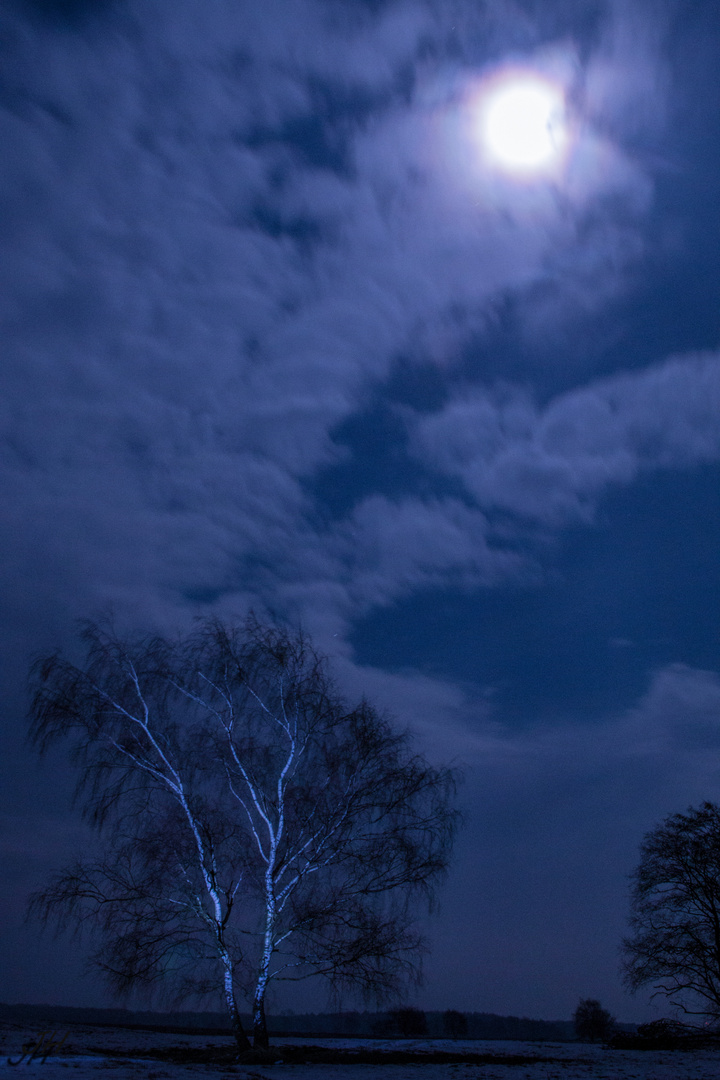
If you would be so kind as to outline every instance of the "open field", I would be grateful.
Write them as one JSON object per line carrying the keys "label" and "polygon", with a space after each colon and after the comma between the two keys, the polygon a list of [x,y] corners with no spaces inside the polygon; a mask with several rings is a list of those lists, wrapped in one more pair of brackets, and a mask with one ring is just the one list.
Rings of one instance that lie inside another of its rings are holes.
{"label": "open field", "polygon": [[[56,1032],[57,1041],[66,1036],[60,1049],[51,1051],[44,1062],[38,1058],[15,1065],[29,1042],[39,1036],[40,1032],[17,1024],[0,1023],[0,1076],[37,1076],[45,1080],[141,1080],[203,1080],[211,1077],[217,1080],[278,1080],[285,1076],[297,1080],[411,1080],[720,1080],[720,1054],[712,1051],[615,1051],[596,1046],[562,1043],[426,1040],[321,1040],[277,1039],[274,1047],[287,1058],[290,1046],[299,1047],[292,1060],[236,1064],[232,1063],[232,1043],[227,1037],[211,1037],[200,1034],[172,1034],[74,1025]],[[367,1063],[359,1063],[358,1057],[371,1058]]]}

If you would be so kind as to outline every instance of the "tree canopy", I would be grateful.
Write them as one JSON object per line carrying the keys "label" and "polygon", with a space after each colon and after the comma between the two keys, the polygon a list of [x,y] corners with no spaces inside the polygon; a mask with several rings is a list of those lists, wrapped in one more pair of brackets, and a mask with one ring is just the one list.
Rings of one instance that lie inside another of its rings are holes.
{"label": "tree canopy", "polygon": [[322,975],[335,986],[355,989],[376,1000],[397,994],[416,974],[424,943],[416,925],[414,900],[432,902],[435,887],[447,868],[457,816],[452,804],[455,777],[449,769],[432,767],[367,700],[348,706],[330,677],[327,664],[304,633],[250,619],[238,626],[203,620],[189,634],[173,639],[156,636],[123,638],[92,622],[83,627],[86,662],[80,667],[55,654],[34,665],[31,737],[41,751],[60,737],[70,741],[84,813],[103,839],[98,857],[77,860],[31,900],[33,910],[64,925],[88,919],[101,939],[93,958],[117,993],[171,984],[176,999],[223,991],[239,1047],[247,1046],[236,1003],[239,994],[252,1002],[256,1045],[267,1045],[265,1002],[273,981]]}
{"label": "tree canopy", "polygon": [[686,1013],[701,1015],[720,1022],[720,806],[706,801],[698,808],[671,815],[645,836],[642,844],[640,862],[633,876],[630,924],[634,933],[623,942],[625,982],[632,991],[648,985]]}
{"label": "tree canopy", "polygon": [[615,1020],[608,1011],[603,1008],[597,999],[581,999],[573,1015],[574,1026],[576,1035],[579,1040],[593,1042],[607,1040],[613,1032],[615,1025]]}

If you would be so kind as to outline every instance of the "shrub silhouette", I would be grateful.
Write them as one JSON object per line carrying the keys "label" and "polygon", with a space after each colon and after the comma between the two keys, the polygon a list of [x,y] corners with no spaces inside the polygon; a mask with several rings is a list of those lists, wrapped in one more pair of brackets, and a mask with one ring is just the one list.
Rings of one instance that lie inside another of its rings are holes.
{"label": "shrub silhouette", "polygon": [[576,1009],[573,1017],[577,1039],[590,1042],[605,1041],[612,1035],[615,1025],[615,1021],[608,1011],[603,1009],[599,1001],[595,999],[581,999]]}

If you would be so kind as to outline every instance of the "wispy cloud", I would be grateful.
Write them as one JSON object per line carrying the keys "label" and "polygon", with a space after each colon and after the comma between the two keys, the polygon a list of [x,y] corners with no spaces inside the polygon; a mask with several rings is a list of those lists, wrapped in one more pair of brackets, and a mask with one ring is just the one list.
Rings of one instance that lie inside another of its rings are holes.
{"label": "wispy cloud", "polygon": [[473,388],[455,396],[441,412],[415,418],[412,425],[416,453],[435,468],[459,477],[480,507],[495,507],[554,526],[591,517],[598,499],[609,487],[632,483],[640,472],[664,468],[681,468],[702,462],[717,460],[720,455],[720,359],[714,354],[672,359],[633,374],[617,375],[559,396],[539,409],[526,394],[509,391],[493,393]]}

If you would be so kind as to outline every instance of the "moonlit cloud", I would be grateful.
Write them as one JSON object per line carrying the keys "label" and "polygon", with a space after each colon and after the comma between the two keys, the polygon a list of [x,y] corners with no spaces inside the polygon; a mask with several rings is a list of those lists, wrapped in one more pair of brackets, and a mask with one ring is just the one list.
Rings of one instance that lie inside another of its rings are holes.
{"label": "moonlit cloud", "polygon": [[608,487],[631,483],[641,471],[687,466],[720,458],[720,361],[716,355],[672,359],[635,374],[617,376],[557,397],[540,410],[523,394],[495,395],[485,392],[460,394],[441,411],[414,421],[415,450],[437,468],[459,476],[480,505],[498,507],[557,526],[575,519],[591,516],[597,500]]}
{"label": "moonlit cloud", "polygon": [[349,590],[360,610],[375,604],[386,604],[413,589],[455,580],[456,584],[490,584],[507,576],[517,569],[519,560],[512,552],[493,549],[487,543],[487,524],[485,518],[456,500],[426,503],[414,499],[395,504],[381,497],[373,497],[360,504],[354,513],[352,522],[343,533],[350,544]]}
{"label": "moonlit cloud", "polygon": [[[464,179],[449,174],[432,114],[393,91],[393,82],[433,23],[421,5],[390,6],[380,19],[332,20],[322,5],[304,3],[295,28],[253,14],[251,27],[238,29],[230,9],[198,25],[195,5],[182,2],[169,23],[157,8],[144,31],[157,42],[151,54],[134,49],[122,26],[87,50],[81,36],[56,43],[43,40],[48,62],[20,66],[24,109],[4,115],[17,222],[43,222],[12,237],[4,299],[22,334],[6,368],[7,400],[33,387],[26,404],[9,418],[8,482],[18,484],[26,517],[59,519],[62,550],[92,549],[79,560],[86,582],[112,575],[117,596],[136,574],[159,584],[165,596],[236,590],[243,561],[260,547],[275,564],[285,562],[292,537],[309,537],[306,503],[297,482],[334,459],[331,430],[352,412],[372,384],[385,379],[395,356],[404,349],[444,360],[484,322],[496,296],[542,282],[552,262],[581,260],[575,226],[552,203],[529,220],[507,216],[507,206],[473,204]],[[383,600],[446,570],[453,576],[477,560],[479,524],[458,525],[458,508],[422,507],[426,551],[418,552],[419,576],[397,556],[381,572]],[[328,121],[317,161],[302,159],[288,134],[314,109],[313,79],[328,79],[351,90],[370,73],[382,95],[364,116],[348,97],[347,116]],[[345,557],[368,583],[374,575],[370,524],[345,529],[357,537],[358,551]],[[389,505],[384,529],[395,545],[408,546],[401,529],[389,523],[399,512]],[[331,148],[344,143],[348,172],[334,168]],[[363,62],[363,49],[386,58],[380,70]],[[29,487],[22,479],[29,462],[39,471]],[[588,287],[597,287],[603,266],[589,270]],[[115,494],[111,509],[101,496],[107,484]],[[43,478],[53,462],[52,492]]]}

